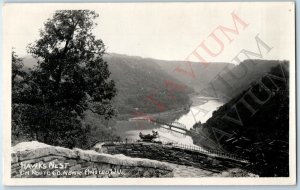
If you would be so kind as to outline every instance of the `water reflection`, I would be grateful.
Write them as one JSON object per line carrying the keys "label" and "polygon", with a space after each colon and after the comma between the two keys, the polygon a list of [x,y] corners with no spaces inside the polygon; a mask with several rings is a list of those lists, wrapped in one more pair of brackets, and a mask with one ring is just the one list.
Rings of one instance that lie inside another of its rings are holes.
{"label": "water reflection", "polygon": [[208,100],[207,102],[201,105],[191,107],[189,112],[181,117],[177,120],[176,121],[185,125],[187,128],[188,129],[192,128],[194,124],[200,121],[201,123],[205,123],[212,115],[213,111],[217,110],[219,107],[223,105],[223,103],[219,101],[215,100]]}
{"label": "water reflection", "polygon": [[[157,130],[159,133],[159,138],[158,138],[160,141],[178,143],[189,145],[194,145],[191,137],[183,134],[168,130],[169,126],[164,126],[156,125],[155,127],[149,128],[144,128],[143,130],[139,129],[129,129],[122,132],[121,136],[132,139],[139,139],[139,132],[142,132],[144,134],[152,134],[152,130]],[[213,111],[214,111],[223,104],[222,102],[215,100],[208,100],[207,102],[201,105],[197,106],[193,106],[191,107],[189,112],[186,114],[182,116],[177,120],[175,121],[185,125],[187,129],[188,129],[192,128],[195,123],[200,121],[202,123],[206,122],[212,115]],[[177,129],[172,129],[175,130]]]}

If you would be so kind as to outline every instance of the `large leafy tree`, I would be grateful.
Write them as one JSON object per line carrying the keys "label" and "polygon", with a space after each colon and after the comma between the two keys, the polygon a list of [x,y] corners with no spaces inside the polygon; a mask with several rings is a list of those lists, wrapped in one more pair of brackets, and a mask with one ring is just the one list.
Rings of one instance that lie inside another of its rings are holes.
{"label": "large leafy tree", "polygon": [[105,51],[103,42],[95,37],[92,32],[93,28],[97,25],[94,21],[99,15],[93,11],[85,10],[61,10],[54,13],[53,17],[49,19],[45,22],[44,27],[40,32],[40,38],[33,43],[28,45],[28,52],[38,59],[38,65],[32,70],[26,87],[27,91],[22,98],[23,103],[31,106],[23,115],[27,124],[35,129],[38,140],[51,144],[68,146],[69,147],[77,146],[82,143],[89,127],[85,127],[82,119],[85,111],[89,110],[102,116],[106,119],[111,118],[115,113],[111,101],[116,93],[114,81],[109,79],[110,75],[107,64],[102,58]]}
{"label": "large leafy tree", "polygon": [[[40,31],[40,39],[28,46],[28,51],[35,57],[39,59],[38,66],[34,74],[35,79],[40,85],[42,94],[45,95],[43,101],[53,107],[64,109],[71,111],[76,111],[79,115],[84,110],[88,108],[95,112],[105,116],[106,118],[110,118],[114,113],[110,101],[114,96],[116,92],[114,82],[109,79],[110,74],[107,63],[103,61],[102,57],[104,53],[104,46],[103,42],[92,34],[92,30],[96,25],[93,20],[99,16],[94,11],[82,10],[65,10],[55,12],[54,16],[45,23],[44,29]],[[86,100],[90,102],[92,106],[88,106]]]}

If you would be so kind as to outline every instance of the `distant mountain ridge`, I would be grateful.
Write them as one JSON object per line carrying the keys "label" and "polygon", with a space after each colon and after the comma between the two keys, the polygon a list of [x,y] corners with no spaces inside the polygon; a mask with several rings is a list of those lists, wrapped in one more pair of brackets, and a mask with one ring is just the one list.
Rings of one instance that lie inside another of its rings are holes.
{"label": "distant mountain ridge", "polygon": [[[104,60],[108,63],[112,78],[116,83],[118,91],[118,95],[115,99],[115,104],[121,114],[140,112],[147,113],[159,112],[186,106],[190,103],[188,95],[195,91],[199,94],[218,98],[225,102],[229,101],[230,99],[244,90],[254,81],[261,77],[266,73],[279,62],[275,60],[246,60],[237,65],[230,63],[223,62],[215,63],[210,63],[205,67],[202,63],[191,62],[190,69],[186,61],[170,61],[139,57],[140,56],[131,56],[113,53],[104,54]],[[24,56],[23,61],[25,66],[31,68],[36,64],[37,60],[30,56]],[[195,78],[181,72],[175,70],[179,67],[189,72],[193,70]]]}
{"label": "distant mountain ridge", "polygon": [[[249,86],[252,82],[256,81],[272,70],[270,69],[282,63],[282,61],[276,60],[263,60],[254,59],[250,60],[245,60],[234,67],[230,69],[226,69],[210,83],[216,88],[220,94],[220,96],[224,96],[228,98],[228,100],[239,94]],[[209,95],[212,96],[214,95]]]}
{"label": "distant mountain ridge", "polygon": [[[155,113],[189,106],[190,103],[189,94],[193,92],[193,89],[185,85],[172,76],[168,74],[158,65],[154,61],[135,56],[129,56],[117,54],[105,54],[104,59],[108,64],[111,74],[111,78],[115,81],[118,94],[114,100],[114,104],[120,114],[126,114],[132,117],[136,114],[140,114]],[[22,58],[25,68],[25,69],[32,68],[37,64],[37,60],[29,55]]]}
{"label": "distant mountain ridge", "polygon": [[170,110],[188,106],[190,102],[188,94],[193,92],[192,88],[187,86],[162,70],[160,66],[152,60],[134,56],[129,56],[117,54],[106,54],[103,59],[108,63],[112,78],[116,83],[118,91],[118,96],[116,100],[119,109],[121,113],[133,113],[137,112],[144,113],[152,113]]}
{"label": "distant mountain ridge", "polygon": [[193,88],[197,91],[199,92],[208,85],[211,80],[219,73],[223,71],[225,67],[227,67],[231,69],[236,66],[235,65],[231,63],[221,62],[209,63],[206,67],[204,64],[197,62],[189,62],[189,63],[185,61],[168,61],[154,60],[154,62],[158,64],[164,71],[173,76],[180,81],[185,84],[188,85]]}
{"label": "distant mountain ridge", "polygon": [[197,62],[175,61],[166,61],[160,60],[150,59],[162,68],[166,72],[181,82],[190,87],[200,94],[206,96],[218,98],[225,102],[229,100],[244,90],[254,81],[255,81],[271,70],[271,68],[279,64],[281,62],[277,60],[265,60],[251,59],[245,60],[240,63],[236,65],[231,63],[223,62],[214,62],[205,64]]}

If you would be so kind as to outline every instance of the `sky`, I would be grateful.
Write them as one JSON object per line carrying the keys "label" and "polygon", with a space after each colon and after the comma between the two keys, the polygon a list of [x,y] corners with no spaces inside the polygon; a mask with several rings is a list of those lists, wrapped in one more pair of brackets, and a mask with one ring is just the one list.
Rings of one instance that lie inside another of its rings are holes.
{"label": "sky", "polygon": [[[278,3],[153,3],[91,4],[76,4],[78,5],[64,4],[59,5],[51,4],[29,5],[30,4],[6,5],[4,17],[5,30],[4,32],[6,43],[15,48],[16,52],[21,56],[26,55],[26,45],[39,39],[39,32],[47,18],[50,18],[57,9],[89,9],[94,10],[99,13],[99,17],[96,21],[99,25],[93,30],[96,37],[102,39],[106,47],[107,52],[117,53],[166,60],[184,60],[199,61],[195,55],[190,56],[192,52],[196,52],[208,62],[232,62],[232,59],[243,49],[255,52],[258,52],[255,36],[259,36],[260,39],[272,49],[268,53],[262,46],[261,50],[264,59],[273,59],[288,60],[294,58],[294,11],[292,3]],[[248,26],[244,28],[241,22],[235,21],[238,29],[238,34],[226,32],[232,42],[217,28],[221,26],[233,29],[235,28],[232,12]],[[204,44],[216,55],[211,55],[199,45]],[[213,37],[212,34],[216,35],[223,45],[222,51],[219,51],[221,47]]]}

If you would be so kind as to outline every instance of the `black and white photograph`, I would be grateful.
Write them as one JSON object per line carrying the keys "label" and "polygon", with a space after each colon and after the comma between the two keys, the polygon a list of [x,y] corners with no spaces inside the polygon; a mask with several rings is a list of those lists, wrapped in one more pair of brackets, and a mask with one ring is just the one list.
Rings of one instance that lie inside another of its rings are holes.
{"label": "black and white photograph", "polygon": [[4,115],[5,184],[10,185],[88,185],[218,185],[222,184],[263,185],[291,185],[296,183],[296,161],[295,34],[295,8],[293,2],[241,2],[221,3],[178,2],[174,3],[147,3],[41,4],[11,3],[4,6],[4,74],[5,90]]}

